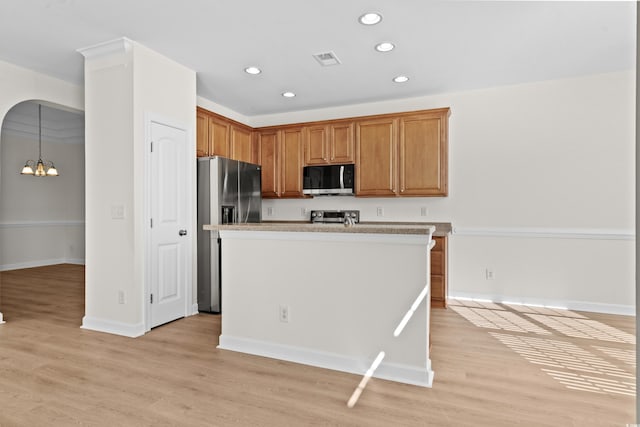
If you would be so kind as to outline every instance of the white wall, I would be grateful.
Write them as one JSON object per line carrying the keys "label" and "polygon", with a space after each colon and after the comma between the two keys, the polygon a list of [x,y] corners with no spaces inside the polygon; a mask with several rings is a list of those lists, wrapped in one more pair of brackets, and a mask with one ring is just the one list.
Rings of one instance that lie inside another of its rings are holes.
{"label": "white wall", "polygon": [[[360,374],[364,373],[379,352],[384,351],[387,355],[373,376],[430,387],[432,376],[428,345],[429,305],[423,299],[399,336],[395,337],[394,332],[425,287],[428,261],[426,251],[429,235],[411,235],[305,232],[249,231],[221,230],[222,246],[222,290],[224,309],[219,348],[227,349]],[[279,313],[282,306],[288,308],[288,322],[280,322]]]}
{"label": "white wall", "polygon": [[[146,139],[145,118],[147,114],[154,114],[191,129],[195,129],[195,72],[159,55],[132,41],[121,39],[85,50],[86,164],[100,163],[106,165],[102,171],[87,168],[86,185],[91,191],[87,194],[86,207],[87,234],[86,241],[86,313],[82,327],[131,336],[142,335],[146,329],[145,266],[145,247],[148,222],[145,218],[145,143]],[[112,207],[124,207],[124,218],[112,219]],[[120,290],[124,293],[124,304],[117,303]],[[192,137],[193,157],[195,159],[195,136]],[[195,192],[195,173],[191,181]]]}
{"label": "white wall", "polygon": [[[455,232],[450,241],[449,295],[565,306],[572,308],[632,314],[634,305],[634,158],[635,83],[633,70],[575,78],[361,105],[252,118],[252,125],[259,126],[451,106],[450,131],[449,198],[364,199],[349,197],[318,198],[310,200],[264,200],[263,212],[264,220],[302,220],[302,209],[361,209],[362,220],[425,221],[452,222]],[[484,279],[487,266],[495,271],[495,280]],[[376,217],[376,207],[384,207],[385,217]],[[419,209],[425,206],[429,215],[421,218]],[[272,208],[274,216],[267,216],[267,208]]]}

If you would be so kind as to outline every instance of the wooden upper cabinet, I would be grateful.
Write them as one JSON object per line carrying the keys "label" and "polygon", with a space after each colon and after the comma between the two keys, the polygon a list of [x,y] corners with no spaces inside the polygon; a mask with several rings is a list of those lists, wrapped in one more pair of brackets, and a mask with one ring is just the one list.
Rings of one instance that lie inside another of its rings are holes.
{"label": "wooden upper cabinet", "polygon": [[356,163],[356,196],[448,196],[448,118],[451,111],[447,108],[346,119],[255,129],[197,107],[197,157],[218,155],[247,162],[261,164],[263,168],[263,197],[304,197],[302,190],[302,174],[304,165],[343,164]]}
{"label": "wooden upper cabinet", "polygon": [[279,186],[280,178],[279,133],[276,129],[272,131],[263,131],[258,134],[258,143],[260,147],[260,159],[262,178],[262,196],[265,198],[275,198],[279,197],[280,191]]}
{"label": "wooden upper cabinet", "polygon": [[399,194],[409,196],[413,195],[420,196],[447,196],[447,130],[448,110],[439,114],[424,114],[413,116],[401,117],[399,121],[400,132],[399,143]]}
{"label": "wooden upper cabinet", "polygon": [[229,143],[230,131],[229,133],[230,127],[229,122],[215,117],[209,117],[209,156],[215,156],[230,157],[230,147]]}
{"label": "wooden upper cabinet", "polygon": [[329,146],[330,158],[331,163],[335,163],[339,164],[344,163],[354,163],[355,159],[354,150],[354,123],[337,123],[329,126],[330,132]]}
{"label": "wooden upper cabinet", "polygon": [[373,120],[360,121],[356,123],[356,196],[396,196],[397,144],[397,120],[393,118],[382,118]]}
{"label": "wooden upper cabinet", "polygon": [[254,162],[254,153],[252,141],[252,132],[250,128],[241,127],[236,125],[231,125],[230,135],[231,133],[230,142],[231,149],[230,152],[230,158],[237,160],[252,163]]}
{"label": "wooden upper cabinet", "polygon": [[302,189],[303,155],[303,132],[302,128],[292,128],[290,129],[285,129],[281,131],[281,166],[280,197],[287,197],[292,198],[299,197],[303,197]]}
{"label": "wooden upper cabinet", "polygon": [[204,157],[209,155],[209,116],[198,110],[197,113],[197,142],[196,157]]}
{"label": "wooden upper cabinet", "polygon": [[230,122],[224,118],[216,116],[203,110],[197,109],[197,157],[217,156],[230,157]]}
{"label": "wooden upper cabinet", "polygon": [[336,123],[334,124],[325,124],[305,127],[305,165],[331,164],[354,163],[354,131],[353,123]]}
{"label": "wooden upper cabinet", "polygon": [[292,198],[303,197],[302,190],[303,147],[303,133],[302,128],[286,128],[280,130],[276,129],[261,131],[258,137],[258,143],[260,147],[260,161],[262,173],[262,198]]}
{"label": "wooden upper cabinet", "polygon": [[305,154],[305,165],[325,164],[329,163],[328,144],[328,128],[324,125],[317,126],[310,126],[305,128],[305,146],[304,150]]}

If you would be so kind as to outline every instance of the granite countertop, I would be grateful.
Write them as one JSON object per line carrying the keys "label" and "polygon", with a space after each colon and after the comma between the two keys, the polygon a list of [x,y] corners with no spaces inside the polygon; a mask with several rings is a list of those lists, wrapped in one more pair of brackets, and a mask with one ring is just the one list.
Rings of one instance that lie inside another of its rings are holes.
{"label": "granite countertop", "polygon": [[[448,222],[401,222],[379,221],[362,221],[355,226],[375,226],[382,227],[391,225],[392,226],[420,226],[431,225],[435,226],[434,236],[446,236],[452,234],[452,224]],[[312,224],[308,221],[263,221],[262,224]],[[335,225],[334,223],[329,225]]]}
{"label": "granite countertop", "polygon": [[270,222],[239,224],[211,225],[204,225],[203,228],[210,231],[225,230],[258,231],[302,232],[322,232],[345,233],[395,234],[417,234],[428,235],[430,231],[433,232],[438,229],[435,224],[423,223],[390,223],[364,222],[348,227],[342,224],[316,224],[307,222],[295,221]]}

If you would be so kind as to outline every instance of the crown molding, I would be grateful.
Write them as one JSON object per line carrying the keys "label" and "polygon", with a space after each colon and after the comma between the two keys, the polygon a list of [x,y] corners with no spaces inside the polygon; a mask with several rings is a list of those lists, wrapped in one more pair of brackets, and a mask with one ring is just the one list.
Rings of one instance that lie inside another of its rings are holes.
{"label": "crown molding", "polygon": [[104,42],[78,49],[76,50],[87,59],[95,59],[116,54],[127,54],[133,47],[133,41],[125,37],[124,37]]}

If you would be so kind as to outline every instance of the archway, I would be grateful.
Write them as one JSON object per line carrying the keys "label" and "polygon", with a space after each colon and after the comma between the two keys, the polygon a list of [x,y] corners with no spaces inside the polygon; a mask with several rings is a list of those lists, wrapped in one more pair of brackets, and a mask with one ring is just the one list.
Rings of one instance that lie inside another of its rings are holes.
{"label": "archway", "polygon": [[[85,231],[84,214],[84,114],[59,105],[40,101],[23,101],[9,110],[3,120],[0,135],[0,271],[13,271],[12,278],[26,269],[62,264],[84,265],[84,235]],[[28,159],[37,160],[39,155],[38,148],[39,134],[42,139],[42,157],[54,162],[60,174],[58,177],[39,177],[21,175],[20,170]],[[0,311],[9,321],[12,314],[5,311],[0,287]],[[42,104],[41,126],[38,119],[38,104]],[[76,323],[81,323],[81,316]]]}

